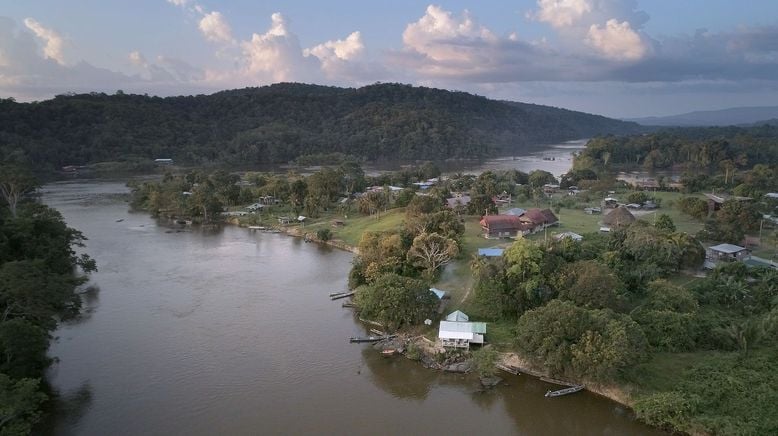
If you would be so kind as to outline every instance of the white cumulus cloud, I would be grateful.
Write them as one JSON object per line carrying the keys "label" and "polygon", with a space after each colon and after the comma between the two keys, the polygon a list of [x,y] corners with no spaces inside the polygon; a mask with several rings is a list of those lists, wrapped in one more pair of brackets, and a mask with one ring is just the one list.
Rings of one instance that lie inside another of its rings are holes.
{"label": "white cumulus cloud", "polygon": [[589,29],[586,41],[588,44],[595,48],[603,55],[608,58],[616,60],[636,61],[642,59],[649,51],[649,47],[635,30],[633,30],[630,24],[626,21],[620,22],[615,19],[609,19],[604,26],[592,25]]}
{"label": "white cumulus cloud", "polygon": [[356,31],[351,33],[345,40],[330,40],[309,49],[305,49],[304,56],[314,55],[322,61],[334,58],[345,60],[353,59],[363,52],[365,47],[362,41],[360,32]]}
{"label": "white cumulus cloud", "polygon": [[298,38],[288,30],[286,21],[282,14],[274,13],[271,17],[271,27],[263,34],[253,33],[251,39],[241,43],[245,66],[243,72],[247,76],[262,80],[284,81],[301,80],[310,72],[311,68],[316,69],[316,65],[311,64],[311,58],[304,57]]}
{"label": "white cumulus cloud", "polygon": [[586,14],[592,11],[592,5],[589,0],[538,0],[538,4],[539,10],[533,14],[528,14],[531,18],[535,18],[536,20],[548,23],[556,28],[566,27],[572,25],[580,20]]}
{"label": "white cumulus cloud", "polygon": [[224,43],[233,41],[231,28],[221,13],[217,11],[213,11],[209,13],[204,14],[198,25],[200,30],[209,42],[210,41]]}
{"label": "white cumulus cloud", "polygon": [[63,39],[58,33],[51,29],[45,27],[33,18],[25,18],[24,21],[25,26],[33,32],[39,39],[43,40],[45,44],[43,49],[45,57],[54,60],[61,65],[65,64],[63,51],[64,47],[64,43]]}
{"label": "white cumulus cloud", "polygon": [[435,61],[453,61],[466,62],[474,60],[477,54],[475,50],[463,49],[461,43],[466,42],[497,42],[497,37],[487,28],[480,25],[471,18],[470,13],[466,10],[458,17],[436,5],[428,5],[424,15],[418,21],[408,24],[402,36],[404,45],[410,49],[426,56]]}
{"label": "white cumulus cloud", "polygon": [[147,66],[147,61],[143,54],[138,51],[139,50],[135,50],[131,52],[130,52],[128,56],[128,58],[133,65],[143,67]]}

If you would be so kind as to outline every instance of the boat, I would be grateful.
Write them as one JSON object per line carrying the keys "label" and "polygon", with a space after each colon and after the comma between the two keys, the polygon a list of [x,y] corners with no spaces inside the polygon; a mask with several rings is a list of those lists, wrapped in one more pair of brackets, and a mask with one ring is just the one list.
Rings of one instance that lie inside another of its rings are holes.
{"label": "boat", "polygon": [[393,348],[389,348],[391,349],[386,349],[381,351],[382,356],[386,357],[390,357],[396,354],[397,352],[397,350]]}
{"label": "boat", "polygon": [[377,342],[385,338],[378,336],[370,336],[368,337],[351,337],[349,340],[350,343],[362,343]]}
{"label": "boat", "polygon": [[546,392],[545,397],[556,397],[571,394],[580,391],[584,389],[584,385],[577,385],[564,389],[553,391],[550,390]]}
{"label": "boat", "polygon": [[378,342],[384,340],[392,339],[396,337],[396,335],[386,335],[382,336],[378,336],[358,337],[351,337],[348,342],[355,343],[365,343]]}

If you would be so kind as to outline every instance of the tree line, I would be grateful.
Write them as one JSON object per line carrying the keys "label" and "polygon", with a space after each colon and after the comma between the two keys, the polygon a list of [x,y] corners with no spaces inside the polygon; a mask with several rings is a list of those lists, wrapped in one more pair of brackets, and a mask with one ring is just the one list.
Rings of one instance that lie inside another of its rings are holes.
{"label": "tree line", "polygon": [[532,145],[589,137],[599,134],[637,132],[639,125],[588,114],[541,106],[491,100],[466,93],[396,84],[377,84],[355,89],[288,83],[219,92],[215,94],[166,98],[118,93],[111,95],[100,93],[58,96],[54,99],[31,103],[18,103],[10,99],[0,100],[0,152],[26,159],[39,167],[58,169],[65,165],[81,165],[104,161],[169,158],[188,165],[216,162],[244,165],[287,162],[306,155],[331,156],[336,153],[374,160],[474,158],[519,152]]}
{"label": "tree line", "polygon": [[17,435],[28,434],[41,415],[42,406],[49,397],[49,391],[43,379],[45,370],[53,361],[47,355],[51,334],[59,322],[79,316],[82,298],[76,291],[77,287],[85,283],[87,274],[96,270],[96,263],[88,255],[75,253],[76,247],[82,247],[86,238],[78,231],[67,226],[59,212],[35,201],[29,195],[38,185],[27,169],[3,163],[0,167],[0,277],[0,435]]}

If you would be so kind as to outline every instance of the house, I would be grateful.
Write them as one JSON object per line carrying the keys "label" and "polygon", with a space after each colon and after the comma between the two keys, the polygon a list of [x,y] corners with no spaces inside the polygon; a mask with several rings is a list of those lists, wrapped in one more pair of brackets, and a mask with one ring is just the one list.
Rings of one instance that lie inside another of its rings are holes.
{"label": "house", "polygon": [[582,240],[583,238],[584,237],[576,233],[570,231],[566,231],[558,234],[553,237],[558,241],[560,241],[564,239],[570,239],[577,242]]}
{"label": "house", "polygon": [[259,203],[255,203],[246,207],[247,210],[251,212],[261,211],[264,207],[265,206]]}
{"label": "house", "polygon": [[489,238],[509,238],[516,237],[519,233],[523,234],[530,231],[532,226],[522,222],[518,216],[508,215],[487,215],[481,219],[480,224],[484,232],[484,237]]}
{"label": "house", "polygon": [[774,193],[770,192],[772,193],[766,193],[764,196],[767,198],[774,199],[778,199],[778,193]]}
{"label": "house", "polygon": [[706,254],[706,258],[714,263],[721,262],[743,261],[748,255],[749,253],[747,248],[736,245],[725,243],[709,247]]}
{"label": "house", "polygon": [[723,203],[729,200],[742,201],[749,201],[753,199],[749,197],[733,196],[726,194],[704,193],[705,196],[708,200],[709,213],[712,213],[718,210],[722,207]]}
{"label": "house", "polygon": [[463,348],[468,349],[471,343],[480,344],[484,344],[484,336],[486,333],[486,323],[480,322],[469,322],[469,317],[461,311],[455,311],[447,316],[445,321],[440,322],[438,337],[443,347]]}
{"label": "house", "polygon": [[534,233],[556,224],[558,224],[558,219],[550,209],[545,209],[531,208],[526,210],[524,214],[519,217],[520,221],[531,226],[530,232]]}
{"label": "house", "polygon": [[465,207],[471,202],[471,197],[468,195],[459,195],[454,197],[446,199],[446,204],[448,208],[452,209],[456,209],[460,208]]}
{"label": "house", "polygon": [[643,209],[651,210],[656,209],[659,207],[655,202],[651,200],[647,200],[647,201],[643,203],[642,208],[643,206]]}
{"label": "house", "polygon": [[629,209],[641,209],[643,205],[635,203],[630,203],[625,206]]}
{"label": "house", "polygon": [[557,192],[560,188],[560,184],[545,184],[543,187],[543,192],[546,193],[553,193]]}
{"label": "house", "polygon": [[606,197],[602,202],[601,206],[603,209],[610,208],[614,208],[618,207],[619,200],[613,197]]}
{"label": "house", "polygon": [[592,215],[595,214],[600,214],[602,213],[602,209],[599,207],[588,207],[584,209],[585,213]]}
{"label": "house", "polygon": [[343,220],[335,219],[331,222],[332,227],[337,228],[339,228],[345,226],[345,222]]}
{"label": "house", "polygon": [[504,215],[508,215],[519,216],[523,215],[525,212],[525,210],[521,208],[511,208],[504,212]]}
{"label": "house", "polygon": [[493,247],[491,248],[484,248],[478,249],[478,256],[491,257],[499,257],[503,256],[505,250],[503,248]]}
{"label": "house", "polygon": [[173,163],[173,159],[167,158],[157,158],[159,159],[155,159],[154,161],[156,164],[165,165],[172,165]]}
{"label": "house", "polygon": [[[603,219],[603,224],[609,228],[619,227],[628,225],[637,220],[627,208],[623,206],[619,206],[607,214]],[[600,230],[602,231],[602,227]]]}

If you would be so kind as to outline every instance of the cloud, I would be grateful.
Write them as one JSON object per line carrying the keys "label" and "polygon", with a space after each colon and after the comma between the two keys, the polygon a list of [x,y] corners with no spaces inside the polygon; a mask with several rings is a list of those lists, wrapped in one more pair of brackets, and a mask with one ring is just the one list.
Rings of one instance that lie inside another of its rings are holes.
{"label": "cloud", "polygon": [[52,59],[61,65],[65,64],[63,50],[64,42],[61,36],[53,30],[45,27],[40,23],[32,18],[25,18],[24,21],[25,26],[29,29],[39,38],[45,42],[45,45],[43,51],[46,58]]}
{"label": "cloud", "polygon": [[528,17],[547,23],[557,28],[570,26],[578,21],[587,13],[592,12],[592,4],[587,0],[538,0],[538,4],[539,10],[534,13],[529,13]]}
{"label": "cloud", "polygon": [[351,33],[345,40],[331,40],[308,49],[303,50],[305,56],[313,55],[323,61],[335,58],[335,59],[348,60],[353,59],[363,52],[365,47],[362,41],[360,32],[356,31]]}
{"label": "cloud", "polygon": [[128,58],[133,65],[138,66],[145,67],[148,65],[147,61],[143,55],[137,50],[133,50],[135,51],[130,52],[128,56]]}
{"label": "cloud", "polygon": [[188,0],[167,0],[167,2],[172,4],[176,6],[186,6],[186,4],[190,1]]}
{"label": "cloud", "polygon": [[204,15],[202,19],[199,22],[198,26],[200,30],[208,41],[227,43],[233,41],[231,28],[219,11],[214,11]]}
{"label": "cloud", "polygon": [[250,40],[241,42],[243,68],[242,72],[244,76],[263,81],[286,81],[303,80],[308,77],[310,72],[317,69],[317,62],[303,56],[303,52],[298,39],[296,35],[288,31],[286,19],[279,12],[271,15],[271,27],[263,34],[253,33]]}
{"label": "cloud", "polygon": [[625,21],[620,23],[615,19],[611,19],[602,27],[593,24],[589,29],[586,42],[601,52],[605,57],[619,61],[634,61],[642,59],[649,52],[649,46],[643,40],[640,35],[631,28],[630,23]]}
{"label": "cloud", "polygon": [[402,35],[403,42],[406,48],[423,55],[433,61],[441,61],[470,62],[477,57],[474,50],[462,49],[464,44],[469,43],[474,44],[496,42],[497,38],[490,30],[480,25],[473,20],[466,9],[459,18],[450,13],[435,5],[429,5],[426,10],[424,15],[417,21],[408,25]]}

